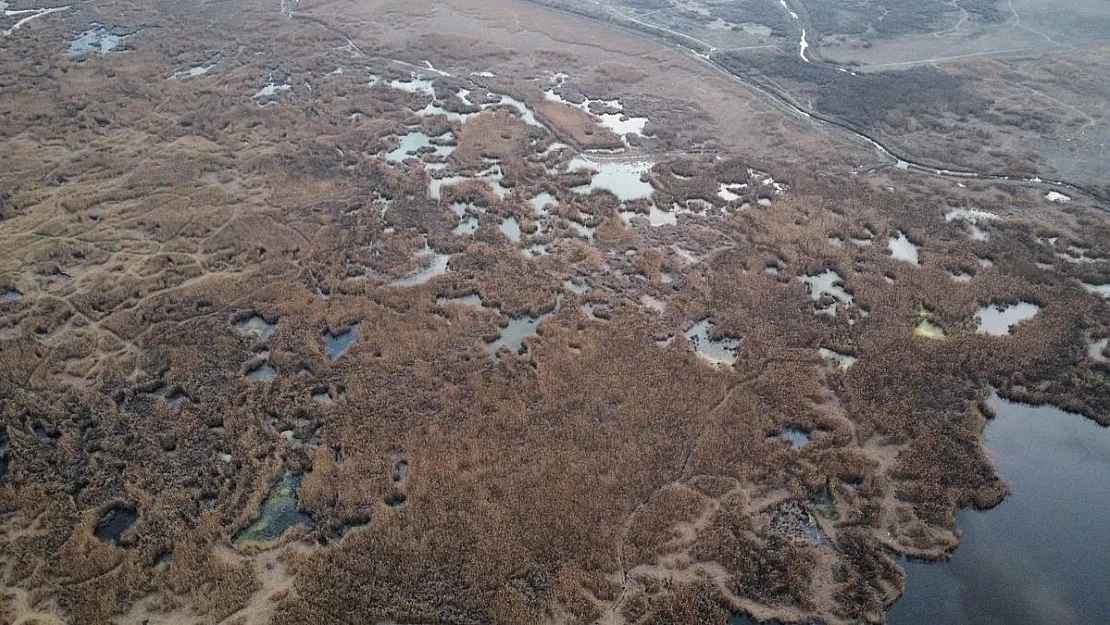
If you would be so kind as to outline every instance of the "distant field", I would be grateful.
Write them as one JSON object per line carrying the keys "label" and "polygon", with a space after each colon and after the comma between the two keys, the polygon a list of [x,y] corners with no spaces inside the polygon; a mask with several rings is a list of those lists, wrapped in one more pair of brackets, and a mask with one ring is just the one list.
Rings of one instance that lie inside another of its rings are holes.
{"label": "distant field", "polygon": [[816,113],[842,121],[914,159],[935,167],[1061,178],[1097,190],[1110,166],[1106,125],[1110,92],[1101,77],[1110,74],[1110,6],[1096,0],[1068,0],[1057,4],[1030,0],[948,0],[905,1],[755,0],[733,3],[663,0],[542,0],[544,4],[565,8],[636,29],[705,55],[730,71]]}

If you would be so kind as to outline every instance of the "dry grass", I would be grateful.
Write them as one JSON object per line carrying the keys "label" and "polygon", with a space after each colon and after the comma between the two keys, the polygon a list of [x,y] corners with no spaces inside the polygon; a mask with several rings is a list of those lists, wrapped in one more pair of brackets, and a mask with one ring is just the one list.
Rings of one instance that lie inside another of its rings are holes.
{"label": "dry grass", "polygon": [[[1005,493],[981,445],[981,399],[989,385],[1012,397],[1056,403],[1106,423],[1110,398],[1106,367],[1086,358],[1086,339],[1110,332],[1106,305],[1079,284],[1110,282],[1100,263],[1068,264],[1044,240],[1087,247],[1091,257],[1110,258],[1104,221],[1078,202],[1048,219],[1033,191],[944,187],[891,173],[874,180],[828,178],[813,169],[732,154],[689,154],[710,125],[677,69],[669,88],[637,40],[613,40],[618,53],[572,47],[534,51],[538,70],[467,37],[421,40],[429,59],[457,75],[435,85],[447,96],[469,70],[506,63],[489,88],[523,93],[562,138],[586,147],[599,138],[567,112],[552,112],[525,88],[555,69],[599,67],[582,85],[593,95],[639,97],[652,121],[686,118],[645,141],[683,154],[660,159],[650,175],[656,206],[699,200],[712,204],[704,216],[681,215],[678,227],[623,226],[614,195],[575,193],[584,176],[559,172],[569,155],[538,155],[554,137],[504,111],[483,113],[460,128],[451,167],[480,170],[482,156],[499,158],[510,192],[501,200],[484,183],[445,187],[442,202],[426,198],[426,172],[381,161],[411,123],[445,133],[445,119],[416,121],[413,96],[366,83],[407,73],[391,62],[395,33],[353,60],[342,36],[303,19],[288,20],[264,2],[232,8],[189,6],[155,16],[166,29],[142,28],[133,52],[70,61],[49,47],[92,17],[114,24],[147,24],[148,8],[124,4],[119,15],[97,17],[91,8],[46,19],[5,59],[0,186],[0,295],[17,288],[23,297],[0,307],[0,555],[0,624],[37,613],[67,622],[294,623],[438,622],[447,623],[724,623],[735,610],[789,621],[878,622],[905,582],[886,550],[937,558],[955,546],[955,508],[993,505]],[[232,537],[254,520],[270,486],[286,472],[301,474],[300,506],[315,522],[268,546],[232,548]],[[741,342],[733,370],[709,367],[681,338],[688,323],[704,318]],[[1037,302],[1042,312],[1004,339],[975,334],[973,314],[984,303]],[[835,268],[855,302],[835,317],[819,315],[798,276]],[[513,317],[550,313],[521,355],[488,356],[486,346]],[[943,220],[944,205],[965,202],[1005,215],[983,243]],[[140,511],[121,547],[101,542],[91,532],[103,509],[119,502]],[[414,288],[390,284],[420,267],[424,241],[450,258],[450,271]],[[529,259],[496,228],[511,214],[552,254]],[[276,67],[296,78],[274,106],[261,107],[249,97]],[[920,268],[890,259],[884,241],[900,230],[922,245]],[[451,234],[458,219],[446,207],[459,198],[484,209],[473,236]],[[219,72],[193,80],[165,80],[176,69],[206,61],[200,50],[223,54]],[[326,354],[321,335],[349,326],[357,328],[356,344],[337,360]],[[807,510],[825,539],[813,544],[800,539],[784,510]],[[561,204],[540,229],[528,200],[545,189]],[[911,333],[924,306],[949,338],[930,342]],[[256,313],[277,326],[266,344],[234,325]],[[232,17],[236,40],[257,50],[236,55],[222,30],[197,20]],[[838,372],[817,354],[822,345],[859,357],[851,368]],[[436,305],[436,297],[478,293],[488,309]],[[778,437],[785,427],[807,430],[812,442],[797,451]],[[779,197],[747,169],[769,170],[790,189]],[[261,362],[274,367],[274,382],[253,382],[242,374]],[[732,204],[716,195],[721,182],[750,185]],[[576,239],[568,218],[597,225],[595,240]],[[489,28],[453,9],[464,34]],[[301,8],[331,25],[335,5]],[[471,3],[472,10],[499,20],[498,4]],[[570,277],[593,288],[579,295],[562,287]],[[976,273],[966,284],[951,280],[953,267]],[[605,306],[592,318],[581,309],[588,302]],[[409,17],[422,7],[387,6]],[[796,141],[784,121],[779,140]],[[870,233],[871,247],[849,243]]]}

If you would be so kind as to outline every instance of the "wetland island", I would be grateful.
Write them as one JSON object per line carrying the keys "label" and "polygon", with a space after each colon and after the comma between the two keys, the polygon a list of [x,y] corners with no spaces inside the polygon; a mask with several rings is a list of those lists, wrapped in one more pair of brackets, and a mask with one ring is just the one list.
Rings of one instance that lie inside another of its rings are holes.
{"label": "wetland island", "polygon": [[1110,532],[1110,141],[1110,6],[1096,0],[242,0],[231,2],[0,0],[0,625],[530,625],[1090,625],[1110,619]]}

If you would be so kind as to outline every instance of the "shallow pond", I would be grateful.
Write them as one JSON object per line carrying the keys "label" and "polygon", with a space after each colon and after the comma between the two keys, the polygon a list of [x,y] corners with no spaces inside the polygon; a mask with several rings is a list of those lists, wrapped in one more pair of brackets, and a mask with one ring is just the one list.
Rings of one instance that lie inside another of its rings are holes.
{"label": "shallow pond", "polygon": [[836,315],[838,304],[848,307],[853,303],[853,296],[845,290],[843,280],[836,271],[830,269],[814,275],[801,276],[797,279],[806,284],[812,300],[819,301],[827,295],[836,301],[825,308],[816,309],[818,313]]}
{"label": "shallow pond", "polygon": [[462,217],[456,227],[452,229],[452,234],[463,236],[472,234],[478,230],[479,222],[477,218],[470,216]]}
{"label": "shallow pond", "polygon": [[[545,91],[545,99],[580,109],[595,118],[600,125],[619,136],[627,146],[627,136],[632,135],[643,136],[648,119],[643,117],[634,117],[626,115],[623,105],[619,99],[613,99],[609,100],[584,98],[581,102],[576,103],[562,97],[553,88]],[[555,80],[557,86],[562,85],[566,78],[566,75],[556,75]],[[591,104],[596,104],[601,107],[597,110],[609,111],[598,114],[592,109]]]}
{"label": "shallow pond", "polygon": [[563,285],[564,289],[575,294],[584,294],[590,290],[590,286],[583,280],[580,283],[570,279],[564,280]]}
{"label": "shallow pond", "polygon": [[979,226],[981,223],[999,219],[998,215],[977,209],[955,209],[948,211],[945,215],[945,222],[962,221],[968,223],[970,236],[973,240],[984,241],[989,238],[989,234]]}
{"label": "shallow pond", "polygon": [[650,225],[654,227],[658,227],[666,225],[677,225],[677,213],[663,210],[652,204],[647,218]]}
{"label": "shallow pond", "polygon": [[557,297],[554,310],[537,316],[527,316],[511,318],[508,325],[501,329],[499,337],[494,341],[487,344],[487,352],[491,357],[495,356],[499,349],[504,346],[514,353],[519,354],[525,352],[524,339],[538,335],[537,329],[542,322],[560,309],[564,298],[560,293]]}
{"label": "shallow pond", "polygon": [[577,193],[587,194],[598,189],[610,190],[621,202],[649,198],[654,190],[650,183],[641,179],[650,171],[653,164],[649,162],[619,161],[609,161],[595,160],[580,156],[571,160],[567,167],[568,172],[591,170],[596,172],[588,185],[574,188]]}
{"label": "shallow pond", "polygon": [[[423,131],[416,130],[409,132],[401,137],[399,146],[395,149],[386,154],[386,161],[393,163],[400,163],[408,158],[417,156],[420,151],[429,148],[437,155],[445,157],[454,152],[455,146],[433,143],[432,138]],[[445,140],[450,137],[450,132],[444,136]]]}
{"label": "shallow pond", "polygon": [[1101,297],[1110,299],[1110,284],[1094,284],[1084,283],[1083,285],[1086,290]]}
{"label": "shallow pond", "polygon": [[630,117],[621,113],[602,113],[598,118],[602,126],[614,133],[623,138],[629,135],[643,135],[648,119],[643,117]]}
{"label": "shallow pond", "polygon": [[276,484],[271,489],[262,505],[258,516],[249,526],[236,534],[233,541],[238,545],[271,541],[279,538],[289,529],[295,526],[311,527],[313,519],[299,510],[298,493],[300,478],[287,474]]}
{"label": "shallow pond", "polygon": [[525,103],[510,96],[505,95],[501,95],[499,101],[494,105],[505,105],[515,109],[521,116],[522,120],[525,124],[542,128],[543,124],[538,121],[534,113]]}
{"label": "shallow pond", "polygon": [[1004,336],[1012,333],[1013,327],[1023,321],[1031,319],[1040,311],[1040,307],[1034,304],[1025,302],[1005,306],[999,305],[981,308],[975,313],[979,323],[977,332],[995,336]]}
{"label": "shallow pond", "polygon": [[133,506],[115,504],[106,509],[98,519],[93,530],[94,536],[100,541],[117,545],[121,544],[123,535],[138,519],[138,512]]}
{"label": "shallow pond", "polygon": [[391,88],[411,93],[417,93],[435,97],[435,89],[432,81],[424,79],[420,74],[412,73],[409,80],[405,81],[395,79],[390,81],[388,84]]}
{"label": "shallow pond", "polygon": [[19,301],[23,299],[22,293],[15,289],[9,289],[0,293],[0,303],[5,303]]}
{"label": "shallow pond", "polygon": [[269,382],[274,380],[277,376],[276,370],[268,363],[264,363],[248,371],[246,374],[247,379],[257,382]]}
{"label": "shallow pond", "polygon": [[987,403],[998,415],[986,425],[985,440],[998,472],[1007,482],[1013,493],[995,509],[987,511],[962,510],[956,515],[962,542],[947,562],[933,564],[914,561],[899,562],[909,575],[905,595],[890,609],[887,622],[891,625],[1082,625],[1106,622],[1110,609],[1110,593],[1099,590],[1110,586],[1110,534],[1105,527],[1110,511],[1107,487],[1110,482],[1110,431],[1083,417],[1050,406],[1034,407],[1006,401],[994,394]]}
{"label": "shallow pond", "polygon": [[717,195],[724,201],[729,202],[740,200],[744,197],[738,194],[743,191],[749,186],[745,183],[737,184],[732,184],[720,183]]}
{"label": "shallow pond", "polygon": [[498,163],[474,176],[460,175],[447,176],[442,178],[429,178],[428,197],[432,199],[440,199],[443,187],[456,185],[468,181],[478,181],[488,184],[495,195],[500,199],[504,199],[509,194],[509,189],[502,185],[503,174]]}
{"label": "shallow pond", "polygon": [[407,481],[409,472],[409,463],[405,460],[398,460],[394,466],[394,470],[393,481],[399,484],[403,484]]}
{"label": "shallow pond", "polygon": [[528,316],[512,318],[507,326],[501,329],[500,336],[494,341],[486,345],[489,356],[494,356],[503,345],[511,351],[518,354],[524,350],[523,343],[525,338],[537,335],[537,329],[540,323],[552,313],[537,316]]}
{"label": "shallow pond", "polygon": [[518,220],[514,217],[508,217],[501,222],[500,227],[501,232],[513,243],[518,243],[521,238],[521,229]]}
{"label": "shallow pond", "polygon": [[216,63],[204,66],[197,66],[177,71],[172,76],[172,78],[180,80],[195,78],[206,74],[216,67]]}
{"label": "shallow pond", "polygon": [[529,202],[534,212],[538,215],[547,213],[550,209],[558,206],[558,199],[549,192],[544,191],[530,199]]}
{"label": "shallow pond", "polygon": [[573,220],[569,222],[570,227],[575,230],[579,237],[590,241],[594,241],[596,234],[596,227],[586,225]]}
{"label": "shallow pond", "polygon": [[477,113],[459,113],[447,110],[443,108],[434,102],[428,104],[422,109],[415,112],[422,116],[434,116],[441,115],[445,117],[451,122],[464,122]]}
{"label": "shallow pond", "polygon": [[920,265],[919,258],[919,250],[918,246],[911,242],[907,236],[903,233],[899,232],[897,237],[891,237],[888,242],[888,247],[893,258],[916,265]]}
{"label": "shallow pond", "polygon": [[636,220],[646,220],[653,227],[677,223],[677,217],[672,213],[659,210],[653,205],[647,215],[633,211],[621,211],[619,214],[623,224],[630,227]]}
{"label": "shallow pond", "polygon": [[395,286],[417,286],[427,282],[436,276],[443,274],[449,270],[449,255],[437,253],[425,243],[424,248],[421,253],[424,257],[430,257],[430,263],[424,268],[410,275],[394,280],[391,284]]}
{"label": "shallow pond", "polygon": [[789,442],[794,449],[800,449],[806,446],[810,440],[809,432],[795,428],[785,428],[780,437],[781,438]]}
{"label": "shallow pond", "polygon": [[914,328],[913,335],[920,337],[935,340],[940,340],[945,338],[945,334],[942,328],[928,319],[920,319]]}
{"label": "shallow pond", "polygon": [[94,52],[106,54],[119,49],[128,35],[115,35],[99,24],[93,24],[91,28],[75,37],[70,43],[68,51],[68,56],[80,56]]}
{"label": "shallow pond", "polygon": [[251,96],[252,98],[260,101],[260,105],[264,106],[273,103],[273,99],[279,94],[291,90],[292,86],[288,84],[287,79],[280,83],[276,81],[275,76],[276,72],[271,72],[266,84]]}
{"label": "shallow pond", "polygon": [[818,349],[821,357],[831,362],[835,363],[840,370],[846,370],[850,367],[857,361],[856,357],[849,355],[840,353],[830,349],[822,347]]}
{"label": "shallow pond", "polygon": [[330,359],[335,360],[349,349],[354,343],[357,337],[357,330],[354,326],[345,331],[338,333],[333,333],[330,329],[325,331],[323,335],[323,339],[327,353]]}
{"label": "shallow pond", "polygon": [[240,321],[235,324],[238,330],[255,334],[261,342],[267,342],[275,330],[276,324],[267,322],[264,318],[259,315],[254,315],[246,319]]}
{"label": "shallow pond", "polygon": [[1107,362],[1109,359],[1103,353],[1110,342],[1110,338],[1104,338],[1090,342],[1088,346],[1088,356],[1098,362]]}
{"label": "shallow pond", "polygon": [[697,355],[712,364],[718,366],[731,367],[736,361],[736,350],[739,346],[739,339],[731,337],[726,337],[719,340],[711,340],[709,336],[713,326],[708,319],[703,319],[690,327],[685,333],[686,341],[694,350]]}

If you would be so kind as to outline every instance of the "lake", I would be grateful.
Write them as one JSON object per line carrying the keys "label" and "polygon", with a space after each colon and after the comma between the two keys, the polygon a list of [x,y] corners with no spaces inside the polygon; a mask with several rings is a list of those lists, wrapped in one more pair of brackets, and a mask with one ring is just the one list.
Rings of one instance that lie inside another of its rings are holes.
{"label": "lake", "polygon": [[948,563],[900,562],[910,576],[905,594],[890,610],[887,622],[891,625],[1060,625],[1106,623],[1110,610],[1110,544],[1110,431],[1083,417],[1049,406],[1034,407],[1005,401],[994,394],[988,402],[998,415],[986,427],[986,442],[1000,475],[1006,480],[1013,492],[1000,506],[988,511],[961,510],[956,517],[963,539]]}

